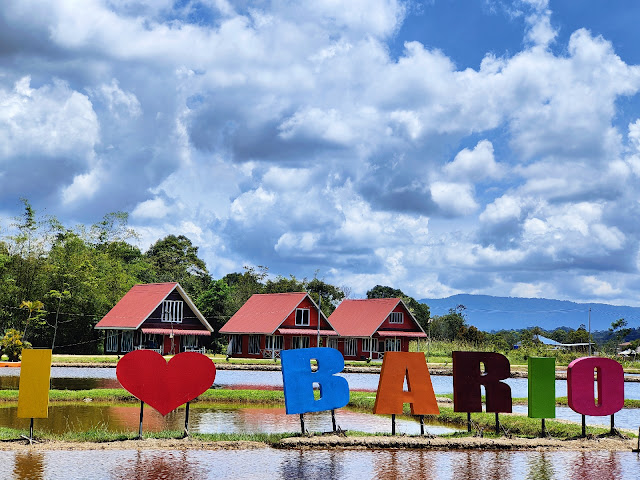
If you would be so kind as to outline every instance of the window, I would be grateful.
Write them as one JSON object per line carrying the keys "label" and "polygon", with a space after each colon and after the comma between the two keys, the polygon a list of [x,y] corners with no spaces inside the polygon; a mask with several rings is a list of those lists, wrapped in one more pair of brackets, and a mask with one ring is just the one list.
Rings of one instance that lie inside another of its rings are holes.
{"label": "window", "polygon": [[266,336],[265,343],[265,348],[268,350],[274,349],[277,350],[282,350],[283,346],[283,336],[279,335],[269,335],[271,336]]}
{"label": "window", "polygon": [[337,349],[338,347],[338,338],[336,337],[328,337],[327,340],[327,345],[325,345],[329,348]]}
{"label": "window", "polygon": [[249,338],[249,344],[248,353],[251,354],[259,354],[260,352],[260,335],[250,335]]}
{"label": "window", "polygon": [[109,329],[106,333],[106,352],[117,352],[118,350],[118,332],[116,331],[109,331]]}
{"label": "window", "polygon": [[185,335],[182,340],[183,348],[188,349],[190,349],[197,348],[198,344],[196,335]]}
{"label": "window", "polygon": [[309,326],[309,309],[296,309],[296,313],[295,324],[297,326]]}
{"label": "window", "polygon": [[401,351],[401,339],[389,338],[385,340],[385,351]]}
{"label": "window", "polygon": [[401,312],[392,312],[389,316],[389,323],[394,324],[402,324],[403,322],[403,313]]}
{"label": "window", "polygon": [[240,335],[231,335],[230,338],[228,349],[227,348],[228,353],[233,354],[241,354],[242,352],[242,336]]}
{"label": "window", "polygon": [[353,338],[348,338],[350,339],[345,339],[345,356],[356,356],[357,354],[357,339]]}
{"label": "window", "polygon": [[378,339],[364,338],[362,341],[362,349],[364,353],[373,352],[377,352],[379,347],[378,343]]}
{"label": "window", "polygon": [[134,332],[132,331],[123,331],[122,333],[121,346],[121,351],[124,352],[129,352],[133,350],[133,342]]}
{"label": "window", "polygon": [[168,300],[164,300],[162,304],[162,312],[161,321],[164,322],[178,323],[182,323],[183,319],[183,307],[184,303],[181,301]]}
{"label": "window", "polygon": [[291,347],[292,349],[305,348],[309,348],[309,337],[307,336],[293,336],[292,339]]}

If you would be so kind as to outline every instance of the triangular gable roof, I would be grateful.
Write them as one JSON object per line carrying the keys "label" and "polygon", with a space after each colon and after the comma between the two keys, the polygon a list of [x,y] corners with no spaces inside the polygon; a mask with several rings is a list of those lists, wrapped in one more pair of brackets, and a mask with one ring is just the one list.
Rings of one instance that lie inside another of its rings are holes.
{"label": "triangular gable roof", "polygon": [[340,304],[332,314],[329,319],[340,336],[349,337],[371,337],[380,327],[392,311],[396,308],[398,304],[402,304],[411,319],[422,333],[424,333],[423,329],[401,299],[397,298],[382,298],[376,299],[344,300]]}
{"label": "triangular gable roof", "polygon": [[139,284],[132,287],[125,295],[96,325],[95,329],[112,329],[137,330],[142,324],[171,293],[176,290],[198,319],[209,332],[213,332],[212,328],[177,281],[167,283]]}
{"label": "triangular gable roof", "polygon": [[[302,302],[307,297],[316,309],[318,308],[312,298],[305,292],[296,292],[292,293],[254,294],[231,318],[219,331],[223,334],[265,334],[272,335],[289,316]],[[326,317],[321,311],[321,318],[328,322]]]}

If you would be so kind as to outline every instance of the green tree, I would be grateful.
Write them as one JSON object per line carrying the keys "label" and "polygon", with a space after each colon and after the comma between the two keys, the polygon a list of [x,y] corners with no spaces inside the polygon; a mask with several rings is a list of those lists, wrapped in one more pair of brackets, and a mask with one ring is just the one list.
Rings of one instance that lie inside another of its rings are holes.
{"label": "green tree", "polygon": [[23,348],[31,348],[31,344],[29,342],[23,341],[22,335],[17,329],[8,329],[2,339],[0,339],[0,353],[7,356],[9,361],[19,361]]}
{"label": "green tree", "polygon": [[193,245],[190,239],[182,235],[170,235],[155,242],[145,254],[153,269],[155,281],[160,282],[178,282],[193,299],[206,290],[211,280],[204,261],[198,257],[198,247]]}
{"label": "green tree", "polygon": [[214,330],[212,337],[212,348],[217,352],[222,352],[222,345],[224,342],[219,332],[220,329],[232,315],[231,289],[227,284],[224,279],[219,279],[211,282],[208,289],[198,296],[195,302],[197,307],[207,320]]}
{"label": "green tree", "polygon": [[628,322],[623,318],[621,318],[611,323],[611,326],[608,330],[610,337],[606,345],[606,349],[611,353],[616,353],[618,346],[631,331],[631,329],[627,328]]}
{"label": "green tree", "polygon": [[433,336],[438,339],[451,341],[465,336],[464,335],[466,327],[466,317],[464,313],[465,308],[464,305],[459,305],[454,308],[450,308],[448,314],[440,316],[435,316],[432,321],[431,330]]}
{"label": "green tree", "polygon": [[245,266],[243,273],[236,272],[225,275],[223,279],[231,289],[230,296],[231,311],[234,313],[241,308],[252,295],[258,293],[264,293],[264,282],[268,275],[268,268],[263,266],[253,267]]}
{"label": "green tree", "polygon": [[33,317],[34,322],[38,321],[45,313],[43,309],[44,305],[40,300],[36,300],[34,301],[24,301],[20,304],[20,308],[29,311],[28,316],[25,322],[25,326],[22,338],[26,340],[26,334],[29,324]]}

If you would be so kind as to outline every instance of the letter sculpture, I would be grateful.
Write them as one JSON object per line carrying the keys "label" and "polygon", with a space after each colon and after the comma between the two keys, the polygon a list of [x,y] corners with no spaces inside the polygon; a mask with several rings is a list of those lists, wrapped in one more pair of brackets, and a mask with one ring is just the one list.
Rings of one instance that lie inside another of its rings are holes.
{"label": "letter sculpture", "polygon": [[[481,384],[485,387],[486,395],[486,412],[498,412],[512,413],[512,405],[511,390],[508,384],[500,381],[510,377],[510,364],[507,358],[503,355],[491,352],[465,352],[457,351],[452,354],[453,360],[454,412],[482,412]],[[481,362],[485,367],[485,373],[481,373]]]}
{"label": "letter sculpture", "polygon": [[[584,357],[572,361],[568,366],[567,372],[568,402],[570,408],[579,414],[594,416],[605,416],[614,414],[624,407],[624,374],[622,366],[617,362],[611,359],[599,357]],[[596,376],[598,394],[597,401],[594,394],[594,371]]]}
{"label": "letter sculpture", "polygon": [[[331,348],[307,348],[281,351],[281,360],[286,414],[300,414],[330,410],[343,407],[348,404],[350,396],[348,383],[346,379],[335,375],[344,369],[344,357],[338,350]],[[320,398],[315,400],[313,388],[315,382],[320,386]],[[317,362],[317,371],[313,372],[311,368],[311,362],[314,358]]]}
{"label": "letter sculpture", "polygon": [[[384,357],[373,412],[375,414],[403,414],[403,403],[409,403],[412,415],[435,415],[440,414],[433,388],[427,364],[423,353],[417,352],[387,352]],[[408,390],[404,392],[403,387],[406,376]]]}

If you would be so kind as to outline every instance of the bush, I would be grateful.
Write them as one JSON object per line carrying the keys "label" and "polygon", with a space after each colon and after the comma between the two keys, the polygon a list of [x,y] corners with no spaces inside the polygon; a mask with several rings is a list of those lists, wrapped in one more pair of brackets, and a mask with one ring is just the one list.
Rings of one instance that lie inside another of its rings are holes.
{"label": "bush", "polygon": [[5,334],[5,335],[0,341],[0,350],[2,354],[7,355],[9,361],[19,361],[23,348],[31,348],[31,343],[22,341],[22,333],[15,329],[8,329]]}

